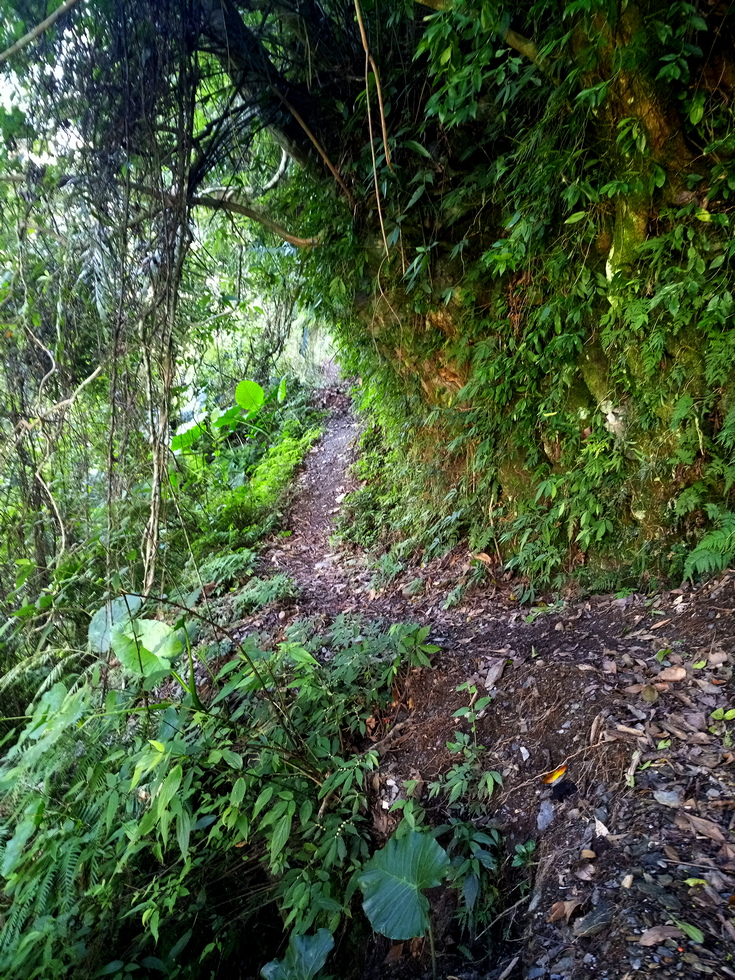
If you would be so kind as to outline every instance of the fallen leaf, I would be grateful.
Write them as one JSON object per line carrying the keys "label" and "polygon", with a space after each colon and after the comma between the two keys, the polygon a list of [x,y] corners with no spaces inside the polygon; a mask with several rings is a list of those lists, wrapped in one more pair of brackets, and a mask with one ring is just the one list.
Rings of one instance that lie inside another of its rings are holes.
{"label": "fallen leaf", "polygon": [[659,925],[646,930],[640,937],[638,941],[640,945],[648,947],[659,944],[668,938],[679,938],[683,935],[682,930],[676,927],[672,926]]}
{"label": "fallen leaf", "polygon": [[384,959],[383,963],[386,965],[395,964],[402,958],[403,952],[403,943],[398,943],[393,945],[392,945]]}
{"label": "fallen leaf", "polygon": [[648,628],[651,630],[657,630],[671,622],[671,618],[665,619],[653,624]]}
{"label": "fallen leaf", "polygon": [[493,688],[501,678],[505,667],[506,662],[505,658],[497,658],[488,661],[488,671],[484,682],[487,689]]}
{"label": "fallen leaf", "polygon": [[629,890],[632,886],[634,881],[634,877],[632,874],[628,874],[622,879],[621,883],[621,887]]}
{"label": "fallen leaf", "polygon": [[623,689],[624,693],[636,694],[641,692],[645,685],[638,683],[629,686]]}
{"label": "fallen leaf", "polygon": [[580,857],[583,859],[592,860],[597,857],[596,852],[590,849],[586,848],[581,850]]}
{"label": "fallen leaf", "polygon": [[542,776],[542,782],[545,784],[552,784],[562,777],[566,772],[567,768],[566,764],[562,764],[556,769]]}
{"label": "fallen leaf", "polygon": [[708,655],[708,662],[711,667],[719,666],[728,661],[728,655],[722,651],[714,651]]}
{"label": "fallen leaf", "polygon": [[641,697],[648,703],[653,704],[659,699],[659,693],[653,685],[646,685],[641,691]]}
{"label": "fallen leaf", "polygon": [[473,558],[474,558],[488,565],[493,565],[494,563],[492,558],[487,554],[483,552],[473,554]]}
{"label": "fallen leaf", "polygon": [[671,681],[673,682],[683,680],[686,676],[686,669],[682,667],[677,666],[666,668],[659,673],[656,680],[665,681]]}
{"label": "fallen leaf", "polygon": [[557,901],[552,905],[549,916],[546,921],[552,923],[563,919],[568,923],[572,913],[581,905],[581,901],[574,899],[563,901]]}
{"label": "fallen leaf", "polygon": [[688,814],[686,815],[693,830],[719,843],[726,844],[726,839],[721,829],[715,822]]}
{"label": "fallen leaf", "polygon": [[604,673],[608,673],[617,674],[617,665],[614,661],[610,660],[603,660],[602,665],[602,669]]}
{"label": "fallen leaf", "polygon": [[596,817],[595,820],[595,837],[606,837],[609,835],[609,831],[605,824]]}
{"label": "fallen leaf", "polygon": [[587,864],[580,867],[574,874],[579,880],[586,881],[592,880],[595,874],[595,870],[593,864]]}

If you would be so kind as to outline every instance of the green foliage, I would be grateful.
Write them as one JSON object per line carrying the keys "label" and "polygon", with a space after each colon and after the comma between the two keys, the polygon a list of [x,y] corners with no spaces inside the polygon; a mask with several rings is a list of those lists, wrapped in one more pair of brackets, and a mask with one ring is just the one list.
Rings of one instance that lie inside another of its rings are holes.
{"label": "green foliage", "polygon": [[298,595],[298,590],[291,579],[284,575],[280,574],[267,578],[254,578],[242,589],[238,593],[234,601],[234,608],[237,616],[245,616],[276,601],[294,598]]}
{"label": "green foliage", "polygon": [[218,586],[227,587],[235,582],[240,582],[250,577],[253,572],[258,556],[251,550],[245,549],[235,553],[216,556],[203,563],[198,570],[198,576],[201,581],[207,583],[214,583]]}
{"label": "green foliage", "polygon": [[393,837],[366,864],[358,879],[359,885],[364,894],[363,908],[374,929],[393,940],[405,940],[424,935],[429,928],[429,904],[423,890],[439,886],[449,870],[449,858],[445,850],[428,834],[412,831],[399,838]]}
{"label": "green foliage", "polygon": [[519,844],[515,845],[515,852],[512,861],[512,867],[518,867],[527,868],[531,867],[534,862],[534,856],[536,848],[536,844],[534,840],[530,840],[524,844]]}
{"label": "green foliage", "polygon": [[461,904],[458,916],[461,923],[468,930],[471,940],[475,936],[477,929],[485,926],[493,915],[498,896],[494,874],[498,866],[497,853],[502,845],[497,829],[480,829],[471,821],[463,821],[453,816],[449,823],[436,828],[433,832],[437,838],[451,832],[451,837],[447,845],[447,851],[451,860],[449,874],[453,884],[460,890]]}
{"label": "green foliage", "polygon": [[731,512],[718,513],[715,519],[715,528],[707,533],[687,557],[684,566],[684,573],[686,577],[693,578],[695,574],[701,576],[719,572],[730,565],[735,557],[735,514]]}
{"label": "green foliage", "polygon": [[[90,974],[101,968],[118,977],[136,968],[153,969],[151,956],[182,978],[206,975],[238,949],[245,919],[257,920],[265,897],[275,900],[287,929],[300,936],[315,928],[334,932],[346,911],[368,852],[369,827],[365,817],[366,776],[377,764],[376,752],[357,750],[369,717],[389,704],[394,678],[409,666],[426,663],[426,631],[398,624],[385,633],[377,625],[342,617],[323,635],[307,623],[292,627],[289,640],[267,654],[248,641],[214,678],[214,693],[206,708],[190,693],[182,704],[141,701],[134,687],[102,693],[99,677],[71,692],[59,683],[44,695],[0,768],[0,856],[5,924],[0,941],[0,973],[22,979],[40,976]],[[328,945],[322,932],[320,944],[293,942],[293,954],[265,969],[289,971],[304,952],[313,969]]]}
{"label": "green foliage", "polygon": [[328,955],[334,945],[333,935],[326,929],[321,929],[313,936],[303,936],[295,935],[291,937],[286,955],[282,961],[272,961],[261,970],[261,976],[266,980],[312,980],[325,964]]}

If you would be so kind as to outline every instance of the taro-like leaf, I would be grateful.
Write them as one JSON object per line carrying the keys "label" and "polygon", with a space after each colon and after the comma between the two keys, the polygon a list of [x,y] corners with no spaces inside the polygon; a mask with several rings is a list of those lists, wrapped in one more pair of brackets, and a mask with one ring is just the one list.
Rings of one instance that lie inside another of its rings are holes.
{"label": "taro-like leaf", "polygon": [[358,880],[360,887],[364,894],[363,908],[374,930],[394,940],[405,940],[424,935],[429,927],[429,903],[422,891],[438,886],[447,873],[449,866],[449,858],[446,851],[428,834],[413,831],[400,839],[391,838],[382,850],[378,851],[366,865]]}
{"label": "taro-like leaf", "polygon": [[115,599],[108,602],[95,613],[90,622],[88,629],[88,637],[91,651],[105,655],[109,650],[111,643],[111,631],[114,626],[128,626],[140,608],[142,600],[139,596],[127,595]]}
{"label": "taro-like leaf", "polygon": [[333,935],[326,929],[322,928],[314,935],[292,935],[285,957],[281,960],[272,960],[261,969],[261,976],[266,980],[311,980],[325,964],[328,955],[334,945]]}
{"label": "taro-like leaf", "polygon": [[250,412],[257,411],[263,405],[265,398],[265,394],[262,387],[254,381],[244,379],[237,385],[235,396],[237,404],[243,409]]}
{"label": "taro-like leaf", "polygon": [[170,660],[181,652],[183,645],[177,631],[170,626],[157,620],[137,620],[112,628],[112,646],[123,667],[147,677],[158,670],[167,670],[170,666]]}

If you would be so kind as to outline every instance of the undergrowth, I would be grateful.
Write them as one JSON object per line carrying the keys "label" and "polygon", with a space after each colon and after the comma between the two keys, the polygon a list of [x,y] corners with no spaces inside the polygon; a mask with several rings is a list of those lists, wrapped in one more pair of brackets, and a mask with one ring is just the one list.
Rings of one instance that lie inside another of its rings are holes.
{"label": "undergrowth", "polygon": [[[60,683],[45,694],[0,769],[0,868],[4,925],[0,938],[0,973],[22,980],[39,977],[104,975],[120,979],[139,969],[172,977],[214,977],[225,963],[249,957],[256,969],[270,956],[267,928],[261,945],[243,941],[243,925],[256,922],[270,902],[278,909],[283,929],[300,935],[321,927],[335,933],[350,914],[358,877],[371,849],[367,810],[368,776],[378,763],[378,753],[365,738],[369,722],[386,710],[406,670],[428,664],[425,628],[399,624],[385,631],[375,624],[339,617],[327,633],[316,632],[312,623],[297,624],[273,652],[265,652],[247,640],[217,674],[206,706],[192,688],[181,703],[150,703],[129,671],[124,685],[96,677],[74,690]],[[282,936],[279,928],[271,942],[274,953]]]}

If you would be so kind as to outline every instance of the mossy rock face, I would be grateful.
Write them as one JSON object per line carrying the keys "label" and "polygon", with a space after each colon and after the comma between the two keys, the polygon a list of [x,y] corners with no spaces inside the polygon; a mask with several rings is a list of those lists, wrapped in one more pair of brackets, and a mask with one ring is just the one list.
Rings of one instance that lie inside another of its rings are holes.
{"label": "mossy rock face", "polygon": [[578,359],[579,369],[585,384],[598,406],[611,398],[612,387],[610,377],[610,365],[609,360],[598,338],[594,336],[585,346]]}
{"label": "mossy rock face", "polygon": [[525,459],[521,454],[516,452],[515,454],[506,456],[500,463],[498,467],[498,479],[504,495],[507,499],[513,499],[529,497],[535,488],[535,481]]}

